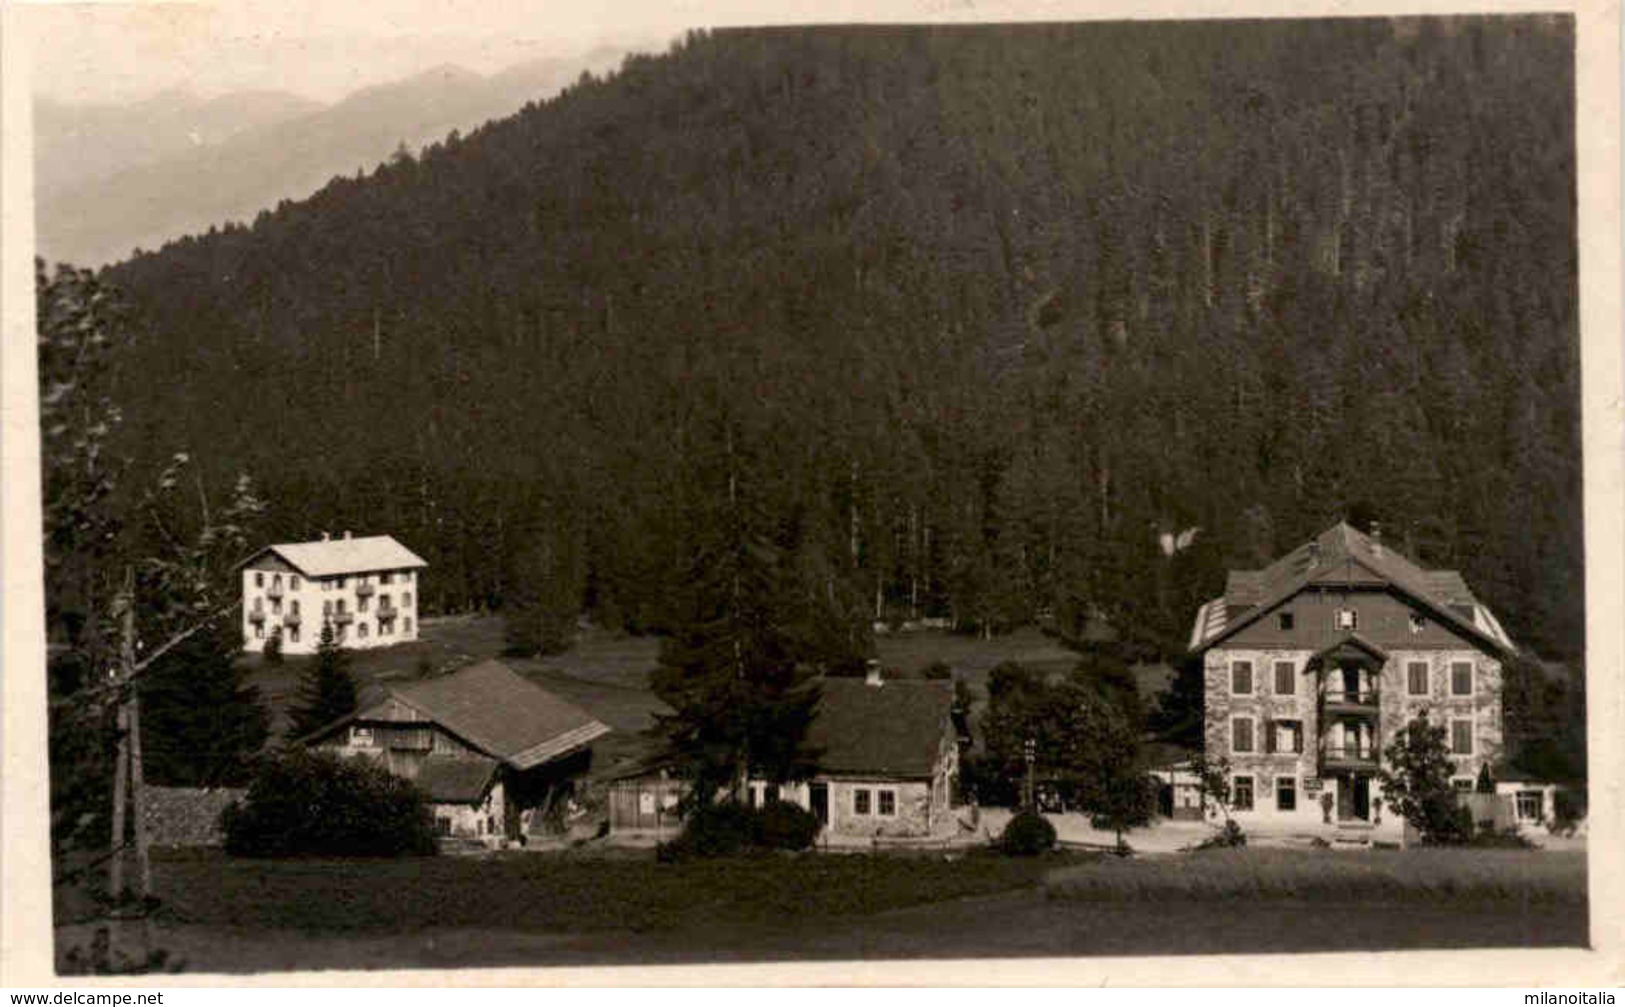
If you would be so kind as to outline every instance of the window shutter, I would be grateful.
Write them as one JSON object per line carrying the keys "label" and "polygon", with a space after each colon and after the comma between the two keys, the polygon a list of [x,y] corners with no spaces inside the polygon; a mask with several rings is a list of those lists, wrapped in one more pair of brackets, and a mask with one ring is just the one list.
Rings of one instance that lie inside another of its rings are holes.
{"label": "window shutter", "polygon": [[1294,733],[1294,754],[1301,754],[1304,750],[1304,732],[1302,723],[1300,720]]}
{"label": "window shutter", "polygon": [[1273,754],[1276,750],[1275,721],[1268,719],[1264,721],[1265,743],[1265,750],[1266,754]]}

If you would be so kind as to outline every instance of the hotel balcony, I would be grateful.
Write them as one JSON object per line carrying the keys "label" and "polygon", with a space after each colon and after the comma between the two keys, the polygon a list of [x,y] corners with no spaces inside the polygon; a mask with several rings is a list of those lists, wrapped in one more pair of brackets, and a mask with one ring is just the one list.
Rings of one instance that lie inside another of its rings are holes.
{"label": "hotel balcony", "polygon": [[253,608],[248,612],[248,617],[252,622],[259,623],[263,623],[266,618],[266,612],[261,608]]}
{"label": "hotel balcony", "polygon": [[289,611],[283,617],[283,624],[290,627],[298,627],[301,623],[301,616],[299,612]]}
{"label": "hotel balcony", "polygon": [[376,587],[372,582],[361,582],[357,584],[355,591],[358,597],[368,597],[375,593]]}
{"label": "hotel balcony", "polygon": [[339,610],[332,613],[329,617],[334,624],[339,625],[349,624],[353,621],[354,617],[352,612],[345,610]]}
{"label": "hotel balcony", "polygon": [[1321,701],[1324,711],[1328,715],[1341,714],[1374,717],[1380,713],[1380,693],[1375,690],[1355,691],[1329,690],[1321,693]]}
{"label": "hotel balcony", "polygon": [[395,619],[399,613],[399,608],[392,604],[388,603],[380,603],[377,610],[377,617],[381,620]]}
{"label": "hotel balcony", "polygon": [[283,585],[273,582],[271,586],[267,589],[266,593],[269,598],[276,599],[281,599],[284,595],[284,590]]}
{"label": "hotel balcony", "polygon": [[1350,746],[1323,745],[1319,752],[1321,773],[1343,770],[1363,770],[1369,772],[1376,770],[1378,763],[1378,754],[1375,745]]}

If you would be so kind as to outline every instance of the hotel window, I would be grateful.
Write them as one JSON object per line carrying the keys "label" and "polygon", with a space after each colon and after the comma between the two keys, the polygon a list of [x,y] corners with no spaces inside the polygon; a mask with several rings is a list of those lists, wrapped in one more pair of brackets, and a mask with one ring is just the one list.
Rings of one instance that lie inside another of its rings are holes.
{"label": "hotel window", "polygon": [[380,574],[380,584],[387,585],[392,582],[393,576],[391,572],[385,572]]}
{"label": "hotel window", "polygon": [[1475,782],[1472,778],[1452,778],[1451,783],[1453,790],[1460,792],[1470,792],[1474,790]]}
{"label": "hotel window", "polygon": [[1277,778],[1276,785],[1276,803],[1278,811],[1292,811],[1296,809],[1296,777],[1286,776]]}
{"label": "hotel window", "polygon": [[357,611],[364,614],[368,611],[369,605],[369,596],[363,595],[358,598],[357,605]]}
{"label": "hotel window", "polygon": [[1249,776],[1235,776],[1233,779],[1231,804],[1232,810],[1241,811],[1253,811],[1254,803],[1253,778]]}
{"label": "hotel window", "polygon": [[1357,611],[1350,608],[1337,609],[1335,616],[1335,629],[1342,631],[1353,631],[1358,629],[1358,616]]}
{"label": "hotel window", "polygon": [[1473,665],[1469,662],[1453,662],[1451,668],[1452,695],[1467,696],[1472,694],[1473,682]]}
{"label": "hotel window", "polygon": [[1249,753],[1253,751],[1253,721],[1249,718],[1235,718],[1232,722],[1232,752],[1239,753]]}
{"label": "hotel window", "polygon": [[323,617],[332,615],[333,608],[333,604],[331,600],[323,600]]}
{"label": "hotel window", "polygon": [[1471,720],[1452,720],[1451,727],[1451,749],[1453,754],[1473,754],[1473,726]]}
{"label": "hotel window", "polygon": [[335,637],[337,641],[342,642],[346,639],[348,631],[348,624],[339,624],[336,629]]}
{"label": "hotel window", "polygon": [[301,610],[301,602],[297,599],[292,599],[290,605],[290,610],[292,614],[299,615]]}
{"label": "hotel window", "polygon": [[1302,753],[1303,739],[1302,722],[1297,720],[1277,720],[1268,723],[1265,730],[1266,751],[1271,754]]}
{"label": "hotel window", "polygon": [[254,577],[254,586],[257,588],[264,588],[264,580],[263,573],[256,571]]}
{"label": "hotel window", "polygon": [[411,592],[404,592],[402,596],[402,607],[412,607],[412,596]]}
{"label": "hotel window", "polygon": [[1411,613],[1409,617],[1409,626],[1411,634],[1420,634],[1426,628],[1427,622],[1426,618],[1422,615],[1418,613]]}
{"label": "hotel window", "polygon": [[300,630],[298,626],[289,627],[288,633],[290,641],[294,643],[298,643],[300,639]]}
{"label": "hotel window", "polygon": [[282,577],[279,573],[273,576],[272,587],[279,589],[282,587]]}
{"label": "hotel window", "polygon": [[336,611],[340,614],[346,613],[346,600],[341,598],[337,600],[336,607]]}
{"label": "hotel window", "polygon": [[272,598],[272,615],[280,615],[282,611],[282,604],[280,598]]}
{"label": "hotel window", "polygon": [[347,585],[347,577],[341,576],[337,578],[337,588],[340,590],[344,590]]}
{"label": "hotel window", "polygon": [[853,798],[854,815],[868,816],[871,812],[871,793],[869,789],[863,788],[854,789]]}
{"label": "hotel window", "polygon": [[408,633],[412,633],[412,621],[411,617],[405,617],[403,620],[403,632]]}
{"label": "hotel window", "polygon": [[294,575],[290,577],[290,589],[296,591],[301,588],[301,577]]}
{"label": "hotel window", "polygon": [[1252,664],[1248,661],[1237,661],[1232,663],[1232,693],[1236,695],[1247,695],[1253,692],[1252,678]]}
{"label": "hotel window", "polygon": [[1283,631],[1292,631],[1295,627],[1295,617],[1293,612],[1283,612],[1278,614],[1278,621],[1279,629]]}
{"label": "hotel window", "polygon": [[1427,662],[1408,662],[1407,667],[1407,690],[1409,695],[1416,696],[1428,695],[1429,689],[1429,666]]}
{"label": "hotel window", "polygon": [[369,628],[367,623],[363,622],[357,624],[357,629],[358,637],[362,639],[367,639],[369,632]]}
{"label": "hotel window", "polygon": [[1279,695],[1291,695],[1295,693],[1296,670],[1293,661],[1275,662],[1274,671],[1275,678],[1274,685],[1274,692]]}
{"label": "hotel window", "polygon": [[881,788],[878,792],[878,812],[880,816],[892,817],[896,816],[896,798],[895,791]]}
{"label": "hotel window", "polygon": [[262,624],[256,623],[254,626],[255,639],[264,639],[264,629]]}

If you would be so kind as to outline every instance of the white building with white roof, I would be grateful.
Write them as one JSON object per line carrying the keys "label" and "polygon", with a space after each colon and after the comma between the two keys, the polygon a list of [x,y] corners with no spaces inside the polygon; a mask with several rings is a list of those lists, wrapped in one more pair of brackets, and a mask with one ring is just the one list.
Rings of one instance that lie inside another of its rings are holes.
{"label": "white building with white roof", "polygon": [[261,651],[273,636],[280,637],[284,654],[314,654],[324,624],[331,624],[341,646],[355,649],[388,646],[418,639],[418,571],[428,566],[425,561],[390,536],[352,537],[347,531],[342,537],[268,546],[242,564],[242,624],[245,651]]}

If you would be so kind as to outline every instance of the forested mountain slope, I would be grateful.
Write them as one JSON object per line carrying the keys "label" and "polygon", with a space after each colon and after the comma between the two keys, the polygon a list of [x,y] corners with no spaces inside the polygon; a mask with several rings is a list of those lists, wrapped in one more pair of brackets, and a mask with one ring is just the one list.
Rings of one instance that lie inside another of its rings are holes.
{"label": "forested mountain slope", "polygon": [[[147,321],[122,371],[129,438],[154,453],[189,446],[220,480],[246,466],[264,486],[284,538],[343,528],[396,534],[431,562],[424,603],[455,609],[537,592],[637,626],[660,626],[682,586],[681,527],[696,498],[722,491],[713,462],[723,453],[849,607],[999,625],[1051,615],[1070,631],[1095,610],[1175,650],[1199,601],[1220,591],[1227,565],[1256,565],[1351,511],[1366,508],[1424,563],[1460,568],[1518,639],[1556,657],[1578,655],[1583,635],[1572,26],[1564,17],[1450,20],[744,30],[702,34],[486,127],[221,232],[179,242],[110,269]],[[1192,547],[1166,558],[1158,534],[1198,526]]]}

